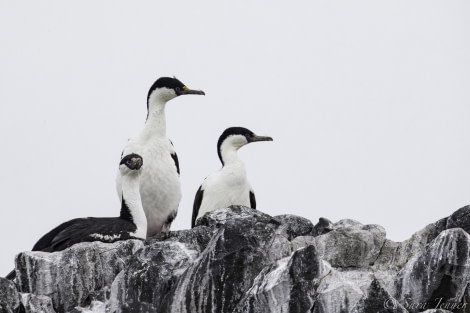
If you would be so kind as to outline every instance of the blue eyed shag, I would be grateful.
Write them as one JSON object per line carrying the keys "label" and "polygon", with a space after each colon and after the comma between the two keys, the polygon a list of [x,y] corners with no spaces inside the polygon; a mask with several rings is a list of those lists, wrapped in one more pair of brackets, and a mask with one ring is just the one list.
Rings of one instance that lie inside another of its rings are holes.
{"label": "blue eyed shag", "polygon": [[256,200],[254,192],[247,178],[245,167],[237,152],[239,148],[249,143],[263,141],[273,141],[271,137],[255,135],[252,131],[242,127],[232,127],[225,130],[219,138],[217,145],[217,150],[219,158],[222,164],[222,168],[218,171],[213,173],[207,177],[197,191],[193,206],[193,211],[191,227],[194,227],[197,219],[206,213],[219,208],[223,208],[232,205],[242,205],[256,209]]}
{"label": "blue eyed shag", "polygon": [[[136,154],[129,154],[122,158],[119,167],[123,191],[122,196],[120,217],[93,217],[73,219],[58,226],[43,236],[34,246],[32,251],[54,252],[63,250],[77,243],[86,242],[99,241],[109,243],[129,239],[145,239],[147,231],[147,223],[141,200],[139,189],[139,183],[143,162],[142,157]],[[14,279],[16,275],[14,270],[5,278],[10,279]]]}
{"label": "blue eyed shag", "polygon": [[[140,154],[146,161],[142,173],[140,184],[140,191],[144,210],[147,217],[147,236],[149,237],[161,232],[169,231],[172,221],[176,216],[181,197],[181,190],[179,174],[179,162],[173,146],[166,133],[166,127],[165,108],[168,101],[181,95],[193,94],[198,95],[204,95],[204,91],[191,90],[176,78],[162,77],[153,84],[149,90],[147,98],[147,119],[141,131],[128,141],[123,151],[123,155],[132,152]],[[119,173],[116,182],[119,197],[121,197],[121,179]]]}

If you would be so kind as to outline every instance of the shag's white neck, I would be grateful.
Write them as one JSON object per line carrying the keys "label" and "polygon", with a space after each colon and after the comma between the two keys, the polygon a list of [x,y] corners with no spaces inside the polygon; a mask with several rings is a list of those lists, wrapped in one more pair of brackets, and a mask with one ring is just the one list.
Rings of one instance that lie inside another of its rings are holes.
{"label": "shag's white neck", "polygon": [[154,137],[157,136],[162,137],[166,137],[166,119],[165,110],[166,104],[168,100],[164,97],[158,94],[151,96],[148,101],[148,114],[146,122],[144,127],[144,131],[145,135]]}
{"label": "shag's white neck", "polygon": [[220,148],[220,152],[222,160],[224,164],[224,166],[233,163],[241,162],[241,160],[238,155],[238,149],[245,145],[247,143],[245,138],[241,136],[230,136],[232,137],[228,137],[221,145]]}
{"label": "shag's white neck", "polygon": [[133,236],[138,238],[145,239],[147,232],[147,221],[145,213],[142,204],[139,187],[140,180],[139,179],[140,173],[127,173],[126,175],[122,175],[121,181],[123,194],[122,193],[123,200],[127,206],[132,217],[133,222],[137,228],[133,235]]}

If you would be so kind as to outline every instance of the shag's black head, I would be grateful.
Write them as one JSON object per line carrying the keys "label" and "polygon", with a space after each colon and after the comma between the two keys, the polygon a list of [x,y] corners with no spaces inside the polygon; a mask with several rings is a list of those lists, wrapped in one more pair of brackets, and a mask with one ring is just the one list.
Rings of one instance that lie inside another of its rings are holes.
{"label": "shag's black head", "polygon": [[185,86],[182,82],[175,78],[167,77],[162,77],[158,79],[157,79],[150,88],[148,94],[147,98],[148,100],[151,94],[155,89],[162,88],[166,88],[176,90],[180,90]]}
{"label": "shag's black head", "polygon": [[133,153],[123,157],[120,162],[120,165],[126,165],[129,169],[134,170],[138,170],[142,167],[143,163],[143,160],[141,156],[137,154]]}
{"label": "shag's black head", "polygon": [[270,141],[274,140],[270,137],[266,136],[258,136],[253,132],[250,130],[246,128],[240,127],[231,127],[229,128],[228,128],[223,132],[219,138],[217,145],[217,150],[220,161],[224,164],[221,153],[221,147],[224,141],[231,136],[241,136],[245,137],[247,142],[245,143],[249,143],[259,141]]}
{"label": "shag's black head", "polygon": [[206,94],[202,91],[196,90],[192,90],[185,86],[181,81],[176,78],[166,77],[162,77],[158,79],[157,79],[150,88],[148,94],[147,99],[147,103],[153,91],[160,88],[165,88],[173,90],[177,96],[188,94],[195,94],[204,95]]}

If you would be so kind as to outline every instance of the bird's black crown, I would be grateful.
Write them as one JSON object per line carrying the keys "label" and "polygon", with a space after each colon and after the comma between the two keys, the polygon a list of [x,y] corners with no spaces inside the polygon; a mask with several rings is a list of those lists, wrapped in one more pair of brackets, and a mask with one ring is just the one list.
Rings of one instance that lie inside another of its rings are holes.
{"label": "bird's black crown", "polygon": [[254,136],[254,133],[250,130],[246,128],[242,127],[229,127],[223,132],[219,138],[219,141],[220,145],[223,141],[223,140],[232,135],[240,135],[244,136],[248,138]]}
{"label": "bird's black crown", "polygon": [[180,81],[176,78],[166,77],[162,77],[158,79],[157,79],[150,88],[148,93],[147,100],[147,102],[151,94],[155,89],[162,88],[166,88],[175,90],[180,89],[178,90],[182,89],[185,85]]}
{"label": "bird's black crown", "polygon": [[123,157],[120,162],[120,165],[124,164],[125,165],[130,169],[133,170],[138,170],[142,167],[143,163],[143,160],[141,156],[137,154],[133,153]]}
{"label": "bird's black crown", "polygon": [[246,128],[242,127],[229,127],[223,132],[219,138],[217,145],[217,149],[219,157],[219,158],[223,164],[220,149],[222,144],[227,137],[234,135],[241,135],[246,137],[247,139],[256,135],[250,130]]}

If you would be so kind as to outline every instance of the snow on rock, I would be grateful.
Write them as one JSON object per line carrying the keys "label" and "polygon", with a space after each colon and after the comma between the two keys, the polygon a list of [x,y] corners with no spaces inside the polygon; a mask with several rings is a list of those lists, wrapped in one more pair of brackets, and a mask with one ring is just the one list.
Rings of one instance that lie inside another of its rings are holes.
{"label": "snow on rock", "polygon": [[310,312],[314,308],[316,293],[322,279],[330,273],[331,269],[328,263],[321,260],[314,246],[309,245],[294,252],[291,256],[281,259],[274,263],[264,268],[255,279],[253,285],[246,293],[245,297],[239,304],[234,312],[275,312],[279,313],[288,312]]}
{"label": "snow on rock", "polygon": [[195,228],[158,235],[145,241],[131,240],[108,244],[98,242],[77,244],[66,250],[54,253],[22,252],[16,258],[16,282],[0,279],[0,312],[65,312],[69,313],[88,312],[100,313],[141,312],[185,312],[278,313],[301,312],[311,313],[428,312],[470,312],[470,249],[470,207],[465,207],[419,231],[406,241],[396,242],[388,240],[384,229],[378,225],[364,225],[348,218],[334,223],[325,218],[320,218],[317,224],[296,215],[273,216],[239,205],[210,212],[198,220]]}
{"label": "snow on rock", "polygon": [[[396,293],[397,300],[418,303],[425,300],[429,303],[429,306],[434,308],[444,303],[461,303],[463,299],[470,280],[470,235],[460,228],[452,228],[442,232],[415,258],[408,262],[404,269],[399,272],[397,276],[397,282],[399,287]],[[410,312],[418,312],[418,309],[411,309]]]}
{"label": "snow on rock", "polygon": [[43,313],[54,313],[56,312],[53,307],[52,299],[44,295],[37,295],[25,293],[21,293],[21,299],[22,305],[23,305],[26,312]]}
{"label": "snow on rock", "polygon": [[137,239],[107,244],[101,242],[83,243],[77,244],[70,248],[60,252],[51,253],[41,252],[22,252],[16,258],[17,282],[20,292],[51,297],[55,310],[59,312],[67,312],[78,306],[87,306],[94,300],[105,300],[109,295],[109,288],[118,273],[125,267],[130,256],[143,247],[143,243]]}

